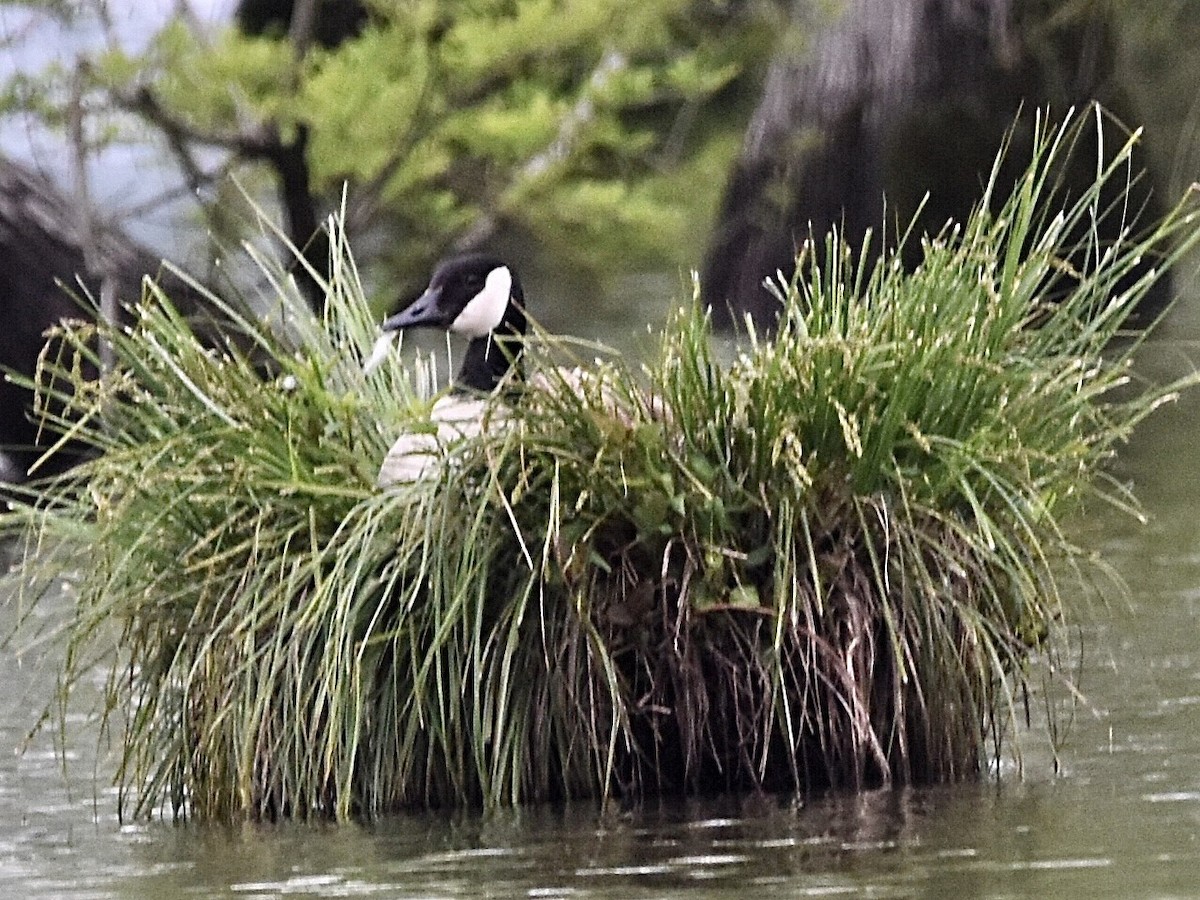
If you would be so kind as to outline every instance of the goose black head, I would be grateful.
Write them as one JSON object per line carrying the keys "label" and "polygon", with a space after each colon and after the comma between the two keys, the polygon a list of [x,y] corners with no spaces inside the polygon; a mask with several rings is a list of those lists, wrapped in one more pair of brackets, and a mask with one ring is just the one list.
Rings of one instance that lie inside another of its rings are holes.
{"label": "goose black head", "polygon": [[495,258],[482,255],[469,255],[448,260],[437,267],[425,291],[409,306],[383,323],[382,328],[386,334],[410,328],[438,328],[467,337],[470,342],[456,381],[456,387],[479,391],[493,391],[510,368],[519,364],[522,337],[526,329],[523,292],[517,275],[507,264]]}

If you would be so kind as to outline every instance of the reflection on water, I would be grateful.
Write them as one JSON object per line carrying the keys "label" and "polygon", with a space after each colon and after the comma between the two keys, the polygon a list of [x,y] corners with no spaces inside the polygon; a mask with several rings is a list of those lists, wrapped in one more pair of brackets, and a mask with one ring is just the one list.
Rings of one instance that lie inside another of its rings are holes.
{"label": "reflection on water", "polygon": [[[196,827],[156,823],[123,827],[115,821],[112,791],[94,790],[93,770],[105,785],[112,760],[95,761],[95,730],[75,718],[68,723],[66,777],[54,751],[53,734],[41,733],[23,756],[12,755],[53,691],[53,667],[32,665],[38,654],[0,654],[0,895],[33,897],[313,896],[464,897],[481,895],[539,897],[992,897],[1119,898],[1200,896],[1200,532],[1200,479],[1195,476],[1200,400],[1200,391],[1147,421],[1115,466],[1119,476],[1133,481],[1151,519],[1146,526],[1099,508],[1074,524],[1080,540],[1100,551],[1131,585],[1130,597],[1105,606],[1080,597],[1083,703],[1074,711],[1056,776],[1050,754],[1032,737],[1021,778],[1007,770],[998,783],[815,798],[803,803],[777,797],[662,803],[602,816],[592,805],[479,814],[402,816],[367,827],[295,826]],[[1167,358],[1182,372],[1182,355],[1154,352],[1156,368]],[[9,605],[0,614],[7,629],[15,612]]]}

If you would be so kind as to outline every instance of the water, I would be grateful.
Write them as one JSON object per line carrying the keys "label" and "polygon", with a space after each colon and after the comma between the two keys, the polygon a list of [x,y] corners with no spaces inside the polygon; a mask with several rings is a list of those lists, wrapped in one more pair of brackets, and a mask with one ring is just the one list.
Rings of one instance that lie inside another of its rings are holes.
{"label": "water", "polygon": [[[1115,471],[1133,482],[1150,515],[1148,525],[1099,509],[1074,525],[1080,539],[1101,551],[1131,586],[1130,597],[1103,604],[1081,592],[1068,599],[1077,613],[1082,701],[1074,710],[1057,763],[1039,734],[1027,735],[1022,772],[1007,762],[997,779],[980,784],[810,798],[733,798],[659,803],[603,815],[591,804],[480,814],[407,815],[366,826],[177,826],[165,821],[123,827],[115,818],[116,797],[107,786],[113,763],[103,748],[97,763],[95,726],[79,715],[67,722],[65,775],[53,733],[39,733],[23,756],[7,752],[19,745],[53,690],[53,661],[37,664],[40,652],[0,657],[0,869],[0,895],[35,897],[521,896],[526,897],[984,897],[1129,898],[1200,897],[1200,644],[1196,639],[1200,608],[1200,480],[1193,474],[1200,391],[1149,419],[1120,457]],[[1170,333],[1149,351],[1144,369],[1159,376],[1184,369],[1188,346]],[[7,627],[15,612],[11,605],[0,608]]]}

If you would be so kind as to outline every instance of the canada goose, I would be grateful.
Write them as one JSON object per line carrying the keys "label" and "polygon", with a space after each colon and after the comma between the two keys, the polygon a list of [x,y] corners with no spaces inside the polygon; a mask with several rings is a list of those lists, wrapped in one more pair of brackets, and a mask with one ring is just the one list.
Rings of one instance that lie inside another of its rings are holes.
{"label": "canada goose", "polygon": [[526,323],[522,287],[514,270],[498,259],[480,254],[451,258],[437,267],[425,291],[407,308],[383,322],[382,334],[364,368],[368,372],[379,364],[389,351],[392,337],[407,328],[440,328],[470,339],[451,393],[438,399],[429,413],[437,431],[405,433],[391,447],[376,478],[379,487],[422,480],[436,463],[446,444],[481,433],[487,394],[495,392],[512,368],[519,368]]}

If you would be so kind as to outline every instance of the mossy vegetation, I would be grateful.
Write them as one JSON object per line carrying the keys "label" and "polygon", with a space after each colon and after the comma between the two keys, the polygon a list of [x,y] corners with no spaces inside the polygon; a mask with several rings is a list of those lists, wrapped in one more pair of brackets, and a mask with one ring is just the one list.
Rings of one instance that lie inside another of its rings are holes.
{"label": "mossy vegetation", "polygon": [[[1062,238],[1093,216],[1102,181],[1126,177],[1127,145],[1097,172],[1097,185],[1080,198],[1056,198],[1053,175],[1081,125],[1039,129],[1034,163],[1010,199],[987,197],[969,221],[925,242],[923,263],[907,273],[895,257],[831,243],[822,268],[803,263],[794,283],[777,285],[784,311],[777,336],[749,338],[730,363],[717,360],[703,313],[681,310],[644,367],[606,357],[578,376],[556,367],[573,345],[541,334],[529,338],[526,384],[485,433],[448,448],[436,478],[383,491],[373,487],[376,468],[399,429],[421,427],[431,368],[394,359],[368,376],[360,370],[375,328],[337,221],[325,319],[315,318],[287,279],[275,280],[275,313],[266,321],[217,300],[229,339],[207,346],[153,285],[123,328],[101,328],[116,363],[100,380],[84,380],[78,360],[95,357],[95,335],[82,327],[63,330],[64,352],[40,373],[72,415],[48,424],[101,451],[96,458],[34,489],[5,522],[27,542],[21,581],[25,599],[66,576],[78,595],[65,630],[64,696],[99,663],[109,667],[105,719],[118,741],[122,813],[140,817],[163,809],[204,819],[367,816],[399,808],[748,788],[791,789],[973,778],[1001,751],[1023,713],[1022,692],[1053,670],[1065,614],[1055,574],[1089,557],[1059,529],[1062,515],[1088,497],[1129,507],[1133,501],[1102,467],[1132,427],[1180,385],[1123,391],[1140,335],[1113,343],[1149,283],[1200,238],[1194,214],[1180,205],[1150,234],[1088,249],[1086,269],[1064,272]],[[1128,283],[1139,258],[1159,251],[1163,266]]]}

